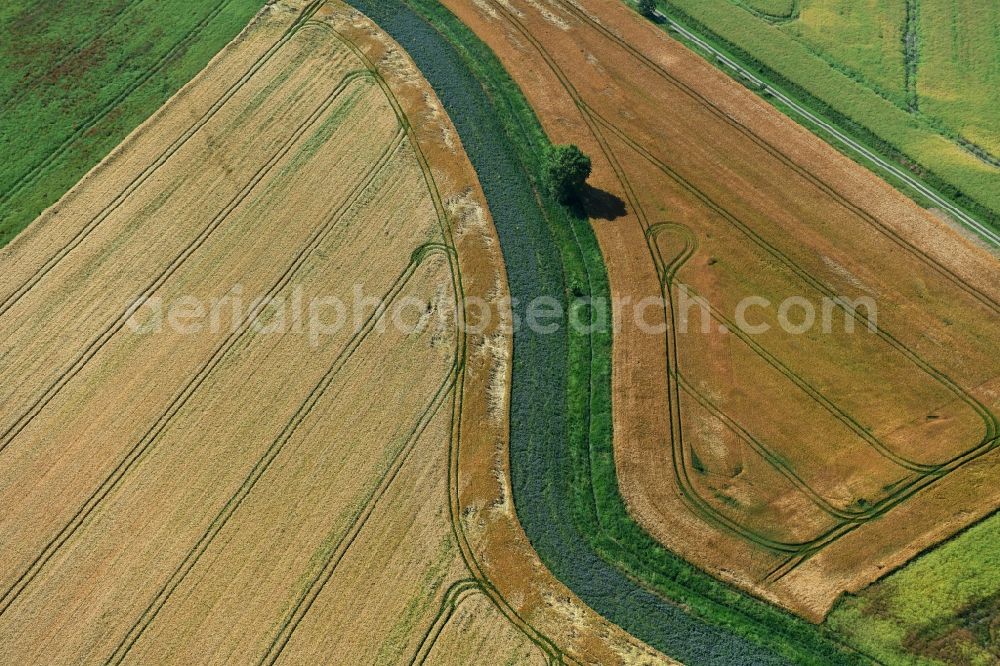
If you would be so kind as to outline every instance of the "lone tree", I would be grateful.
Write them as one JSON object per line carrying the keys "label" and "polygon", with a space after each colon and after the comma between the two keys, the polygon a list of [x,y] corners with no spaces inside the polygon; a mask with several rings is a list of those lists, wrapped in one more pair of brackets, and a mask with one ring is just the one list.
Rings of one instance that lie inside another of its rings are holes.
{"label": "lone tree", "polygon": [[579,203],[585,187],[585,183],[591,172],[591,160],[575,145],[558,145],[552,147],[548,152],[545,159],[545,169],[549,184],[554,194],[561,203],[568,205]]}
{"label": "lone tree", "polygon": [[641,14],[652,18],[656,10],[656,4],[655,0],[638,0],[638,9]]}

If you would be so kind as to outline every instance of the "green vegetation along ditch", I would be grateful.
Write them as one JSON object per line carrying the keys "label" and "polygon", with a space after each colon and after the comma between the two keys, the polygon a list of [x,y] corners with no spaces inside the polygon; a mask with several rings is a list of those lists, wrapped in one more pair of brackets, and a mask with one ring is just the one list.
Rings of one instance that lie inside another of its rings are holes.
{"label": "green vegetation along ditch", "polygon": [[[656,648],[688,664],[859,663],[864,659],[846,651],[830,634],[779,609],[727,587],[663,549],[628,516],[618,490],[611,449],[610,379],[611,339],[607,328],[588,335],[561,326],[558,333],[545,335],[523,329],[515,335],[511,408],[511,464],[515,503],[520,520],[538,554],[555,575],[598,612]],[[577,303],[608,297],[609,288],[601,254],[589,224],[558,205],[542,187],[547,140],[530,107],[491,51],[449,12],[434,0],[349,0],[405,47],[448,110],[483,186],[500,237],[512,295],[522,309],[535,297],[550,296],[584,309],[573,312],[580,319],[606,320],[607,314]]]}
{"label": "green vegetation along ditch", "polygon": [[883,663],[902,666],[916,662],[945,665],[951,663],[994,664],[1000,661],[1000,537],[1000,514],[993,515],[916,559],[905,567],[868,587],[856,596],[845,596],[834,608],[827,621],[830,626]]}
{"label": "green vegetation along ditch", "polygon": [[5,65],[0,72],[0,167],[0,247],[7,243],[42,211],[60,197],[174,93],[198,73],[218,51],[233,39],[264,4],[264,0],[211,0],[194,4],[185,0],[88,0],[62,3],[11,0],[0,9],[0,57]]}

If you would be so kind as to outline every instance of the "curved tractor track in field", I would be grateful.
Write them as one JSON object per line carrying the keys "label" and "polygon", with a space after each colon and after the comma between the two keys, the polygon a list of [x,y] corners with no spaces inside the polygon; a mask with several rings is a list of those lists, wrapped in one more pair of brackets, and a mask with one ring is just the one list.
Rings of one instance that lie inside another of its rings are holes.
{"label": "curved tractor track in field", "polygon": [[[700,191],[586,103],[551,54],[514,13],[498,1],[492,0],[490,5],[535,49],[571,98],[614,171],[629,204],[643,227],[650,255],[660,277],[661,292],[665,305],[667,357],[666,361],[671,430],[672,464],[674,479],[688,508],[708,522],[786,559],[766,577],[770,582],[781,578],[823,548],[867,522],[878,517],[959,467],[995,449],[1000,443],[1000,422],[986,406],[886,331],[875,325],[879,337],[974,411],[983,422],[984,432],[978,444],[942,463],[927,465],[905,460],[871,437],[864,438],[882,456],[917,474],[897,486],[891,493],[861,512],[846,512],[817,501],[818,495],[786,465],[779,464],[774,455],[760,446],[753,447],[764,461],[785,477],[792,477],[795,487],[823,510],[838,518],[838,523],[806,541],[781,541],[746,527],[723,514],[700,495],[688,476],[691,454],[684,442],[680,406],[680,390],[692,393],[694,388],[682,377],[676,338],[676,323],[671,286],[677,273],[696,249],[689,232],[685,232],[685,248],[675,257],[665,260],[654,240],[660,231],[681,225],[653,226],[608,139],[607,131],[627,144],[655,168],[674,180],[814,289],[836,301],[836,294],[727,210]],[[694,91],[681,83],[570,2],[555,0],[571,14],[630,53],[664,79],[685,91],[706,107],[813,182],[838,203],[850,209],[950,281],[996,313],[997,303],[952,273],[840,195]],[[831,405],[823,405],[835,415],[844,413]],[[728,416],[725,425],[741,430]],[[860,314],[844,310],[864,324]],[[802,379],[789,377],[801,385]],[[714,412],[723,412],[713,405]]]}
{"label": "curved tractor track in field", "polygon": [[324,24],[326,28],[351,50],[365,65],[373,75],[393,109],[402,127],[406,130],[432,200],[440,228],[446,241],[456,317],[455,370],[454,388],[451,392],[451,436],[449,440],[449,468],[448,473],[449,517],[463,562],[484,593],[507,619],[545,654],[550,663],[575,663],[549,639],[524,620],[488,579],[466,536],[461,520],[459,497],[459,454],[461,442],[465,370],[468,351],[466,327],[464,323],[465,309],[465,298],[460,267],[455,255],[455,243],[442,198],[429,163],[418,142],[412,135],[412,126],[395,94],[375,66],[358,47],[332,27]]}
{"label": "curved tractor track in field", "polygon": [[409,662],[409,666],[422,666],[426,661],[439,637],[460,605],[465,601],[477,594],[482,592],[482,588],[478,580],[472,579],[465,579],[455,583],[450,587],[441,603],[439,611],[433,623],[424,635],[414,655]]}
{"label": "curved tractor track in field", "polygon": [[[311,19],[326,0],[311,3],[284,36],[171,147],[114,199],[115,208],[178,150],[240,87],[298,31],[304,28],[321,29],[342,43],[363,63],[365,68],[347,73],[330,95],[299,127],[245,188],[143,293],[151,294],[221,222],[305,132],[321,117],[353,80],[370,79],[380,87],[397,118],[399,131],[345,201],[329,214],[267,293],[275,296],[290,283],[298,271],[404,144],[412,149],[434,207],[444,243],[426,243],[413,251],[409,265],[384,295],[380,305],[342,349],[327,370],[227,502],[107,659],[106,664],[120,664],[159,612],[269,468],[275,458],[335,379],[340,371],[428,257],[441,255],[447,258],[456,315],[453,363],[403,444],[341,538],[281,624],[261,665],[274,663],[334,571],[397,476],[435,414],[450,401],[451,417],[447,479],[449,498],[449,522],[462,559],[472,576],[451,589],[442,603],[442,612],[427,632],[413,661],[421,664],[455,608],[465,597],[460,592],[478,591],[486,595],[507,619],[545,654],[550,663],[570,663],[553,642],[521,618],[486,577],[466,537],[460,518],[458,464],[466,354],[466,335],[463,323],[465,299],[451,226],[430,167],[400,103],[375,66],[357,46],[329,24]],[[265,299],[245,317],[171,401],[164,412],[0,598],[0,615],[6,612],[64,545],[69,541],[152,448],[164,430],[224,358],[250,330],[251,324],[266,304]],[[134,308],[130,309],[109,326],[79,355],[73,364],[4,434],[0,444],[1,452],[120,328]],[[106,208],[1,307],[0,315],[35,285],[111,212]]]}
{"label": "curved tractor track in field", "polygon": [[798,19],[801,14],[801,0],[790,0],[788,11],[783,13],[775,13],[766,11],[754,5],[752,0],[731,0],[732,3],[744,9],[754,15],[770,23],[778,25],[792,22]]}

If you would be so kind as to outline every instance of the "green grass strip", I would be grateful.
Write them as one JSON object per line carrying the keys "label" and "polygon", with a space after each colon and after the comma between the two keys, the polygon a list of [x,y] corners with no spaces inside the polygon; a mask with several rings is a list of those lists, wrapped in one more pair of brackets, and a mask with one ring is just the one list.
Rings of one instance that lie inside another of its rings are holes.
{"label": "green grass strip", "polygon": [[[523,330],[515,335],[511,416],[511,465],[515,505],[522,525],[546,566],[595,610],[651,645],[689,664],[778,663],[862,663],[866,660],[847,652],[826,631],[727,586],[663,549],[629,517],[618,491],[611,446],[611,334],[606,327],[589,334],[562,327],[557,334],[541,335]],[[608,299],[609,289],[603,259],[589,223],[554,203],[543,189],[541,156],[549,143],[526,100],[492,52],[446,9],[432,0],[350,0],[405,47],[441,98],[480,177],[500,238],[517,317],[531,298],[542,295],[557,297],[566,305],[579,298]],[[609,315],[577,304],[573,313],[581,319]]]}
{"label": "green grass strip", "polygon": [[140,124],[162,106],[166,100],[204,68],[211,58],[236,36],[263,5],[263,0],[214,0],[193,4],[184,0],[95,0],[79,3],[39,3],[20,0],[6,5],[0,18],[0,53],[5,65],[0,81],[0,152],[5,158],[0,167],[0,247],[6,244],[46,208],[55,202]]}

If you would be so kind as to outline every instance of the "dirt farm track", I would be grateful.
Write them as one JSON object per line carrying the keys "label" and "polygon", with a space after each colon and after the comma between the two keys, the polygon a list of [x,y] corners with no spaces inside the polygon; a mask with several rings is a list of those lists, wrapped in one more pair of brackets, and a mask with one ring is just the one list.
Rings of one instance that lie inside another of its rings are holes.
{"label": "dirt farm track", "polygon": [[[784,117],[619,3],[608,0],[484,0],[474,3],[444,2],[490,46],[526,94],[554,142],[578,144],[596,158],[593,185],[623,201],[626,213],[594,221],[616,298],[664,295],[664,334],[650,335],[626,316],[614,342],[614,444],[619,481],[631,514],[663,544],[721,577],[817,621],[842,591],[858,589],[997,506],[1000,494],[996,486],[1000,369],[996,355],[999,288],[995,257]],[[733,312],[747,295],[778,304],[789,298],[836,302],[836,320],[858,325],[801,334],[784,332],[773,308],[754,315],[769,331],[752,336],[735,324]],[[710,326],[681,333],[679,300],[681,288],[710,303]],[[835,299],[869,297],[877,303],[877,324],[869,329],[860,315]]]}

